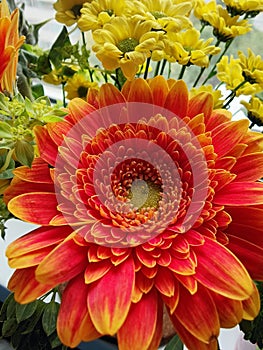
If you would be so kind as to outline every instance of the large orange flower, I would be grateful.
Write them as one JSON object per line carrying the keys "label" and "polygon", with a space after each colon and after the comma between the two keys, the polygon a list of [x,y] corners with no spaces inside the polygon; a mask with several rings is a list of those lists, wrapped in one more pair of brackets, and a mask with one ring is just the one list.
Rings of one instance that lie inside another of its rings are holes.
{"label": "large orange flower", "polygon": [[246,120],[232,121],[230,113],[224,110],[213,110],[213,97],[205,91],[191,98],[183,81],[166,80],[161,76],[148,81],[138,79],[126,83],[120,93],[113,85],[104,84],[98,92],[89,91],[88,102],[78,99],[70,101],[65,121],[35,127],[40,157],[35,159],[31,169],[23,167],[14,170],[15,178],[4,196],[10,210],[18,218],[42,226],[12,243],[7,250],[10,267],[17,268],[9,282],[9,288],[14,291],[16,300],[21,303],[30,302],[61,283],[67,282],[62,298],[57,324],[58,333],[63,343],[74,348],[81,340],[88,341],[106,334],[117,335],[119,350],[156,350],[162,336],[162,314],[165,305],[175,329],[190,350],[216,350],[220,327],[233,327],[243,319],[253,320],[259,310],[259,297],[252,279],[262,280],[263,234],[263,185],[257,181],[263,174],[263,137],[258,133],[250,131]]}
{"label": "large orange flower", "polygon": [[18,30],[19,10],[17,9],[10,14],[8,6],[6,0],[2,0],[0,4],[0,58],[1,62],[0,69],[0,91],[7,91],[11,93],[13,92],[13,87],[16,77],[16,73],[18,57],[18,50],[25,40],[24,36],[19,37]]}

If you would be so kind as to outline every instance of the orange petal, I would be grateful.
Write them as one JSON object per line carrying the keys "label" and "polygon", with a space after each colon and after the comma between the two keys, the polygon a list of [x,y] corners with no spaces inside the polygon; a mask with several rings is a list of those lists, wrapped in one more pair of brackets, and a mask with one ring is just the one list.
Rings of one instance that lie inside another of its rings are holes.
{"label": "orange petal", "polygon": [[98,97],[99,99],[99,106],[100,108],[114,104],[123,103],[125,102],[125,99],[121,92],[113,85],[111,84],[105,84],[101,86]]}
{"label": "orange petal", "polygon": [[147,350],[155,350],[159,347],[163,334],[163,303],[161,299],[159,297],[158,299],[158,304],[157,315],[156,328],[151,342]]}
{"label": "orange petal", "polygon": [[158,304],[156,291],[152,290],[150,293],[143,295],[142,299],[137,303],[131,305],[128,315],[124,323],[117,333],[118,343],[119,350],[124,350],[128,349],[137,350],[147,350],[151,343],[153,339],[156,328]]}
{"label": "orange petal", "polygon": [[36,271],[36,277],[39,282],[46,283],[46,282],[58,284],[68,281],[74,277],[82,271],[84,272],[87,262],[87,248],[77,245],[74,241],[70,235],[69,238],[63,242],[58,246],[41,262]]}
{"label": "orange petal", "polygon": [[9,211],[13,213],[18,218],[28,222],[37,224],[42,225],[48,225],[54,216],[61,214],[57,211],[57,201],[55,193],[41,192],[37,192],[33,193],[25,193],[18,196],[10,200],[8,207]]}
{"label": "orange petal", "polygon": [[131,102],[140,102],[152,104],[153,102],[153,98],[151,90],[148,84],[144,79],[138,78],[139,79],[135,79],[131,82],[130,89],[128,97],[128,101]]}
{"label": "orange petal", "polygon": [[153,97],[154,104],[161,106],[163,106],[165,102],[169,89],[167,82],[164,78],[163,76],[157,76],[152,79],[149,80],[149,85],[151,89]]}
{"label": "orange petal", "polygon": [[99,333],[113,335],[117,332],[124,322],[129,310],[131,302],[131,298],[134,284],[134,265],[132,259],[128,259],[120,265],[112,267],[110,271],[99,280],[90,285],[90,289],[88,295],[88,307],[91,319]]}
{"label": "orange petal", "polygon": [[258,314],[260,310],[260,302],[261,304],[260,298],[259,291],[255,284],[254,285],[254,289],[252,295],[247,299],[242,302],[243,306],[243,311],[244,309],[243,315],[243,319],[249,320],[253,320]]}
{"label": "orange petal", "polygon": [[173,296],[175,292],[175,287],[176,283],[175,279],[173,275],[167,268],[163,268],[159,267],[158,272],[155,278],[155,286],[160,293],[169,297]]}
{"label": "orange petal", "polygon": [[57,329],[58,335],[63,344],[69,347],[74,348],[82,341],[90,341],[99,337],[100,335],[95,328],[91,320],[88,312],[87,303],[88,286],[84,282],[84,278],[82,274],[70,281],[63,292],[62,297],[61,305],[59,311],[57,322]]}
{"label": "orange petal", "polygon": [[237,300],[243,300],[248,298],[253,291],[253,284],[247,271],[238,259],[228,249],[217,242],[205,237],[205,241],[204,245],[198,247],[194,247],[198,262],[195,277],[201,284],[215,292],[224,296]]}
{"label": "orange petal", "polygon": [[82,99],[80,98],[74,98],[74,99],[70,101],[68,105],[68,109],[70,114],[66,117],[66,120],[73,123],[73,125],[79,122],[83,117],[88,115],[96,110],[95,108]]}
{"label": "orange petal", "polygon": [[16,270],[10,279],[8,283],[8,289],[15,292],[15,300],[22,304],[29,303],[46,293],[50,290],[56,286],[56,284],[42,284],[37,281],[35,277],[35,267],[29,267],[31,268],[20,269]]}
{"label": "orange petal", "polygon": [[204,92],[202,92],[197,95],[193,96],[189,101],[189,106],[188,111],[186,114],[191,118],[192,118],[197,115],[203,113],[204,115],[205,120],[206,122],[209,118],[213,110],[213,97],[210,93]]}
{"label": "orange petal", "polygon": [[215,304],[211,296],[205,287],[199,285],[196,293],[192,295],[183,287],[181,287],[179,292],[180,296],[179,303],[177,307],[172,315],[170,315],[172,322],[173,320],[173,314],[177,318],[180,323],[195,337],[201,341],[208,344],[211,339],[218,337],[220,328],[219,318]]}
{"label": "orange petal", "polygon": [[188,105],[188,90],[186,85],[183,81],[179,80],[180,81],[175,82],[171,88],[167,96],[165,101],[164,108],[166,108],[171,111],[177,116],[181,118],[185,117],[187,115]]}
{"label": "orange petal", "polygon": [[215,195],[213,199],[213,203],[220,205],[241,206],[263,204],[263,183],[255,182],[256,183],[246,182],[233,182],[228,184],[218,191]]}

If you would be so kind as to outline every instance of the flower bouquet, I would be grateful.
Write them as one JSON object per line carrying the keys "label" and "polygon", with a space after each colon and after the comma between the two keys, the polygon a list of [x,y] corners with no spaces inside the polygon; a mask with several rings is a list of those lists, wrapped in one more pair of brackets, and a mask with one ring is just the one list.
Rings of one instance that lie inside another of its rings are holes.
{"label": "flower bouquet", "polygon": [[[263,0],[227,0],[221,1],[185,0],[57,0],[54,5],[56,21],[64,25],[50,49],[44,51],[38,43],[38,33],[50,24],[49,20],[37,25],[30,24],[25,17],[23,5],[2,0],[0,10],[1,65],[0,72],[0,146],[1,230],[4,238],[6,221],[12,217],[38,226],[12,242],[5,251],[10,267],[15,269],[7,287],[11,292],[1,310],[2,337],[7,338],[15,349],[65,349],[102,337],[114,337],[120,350],[153,350],[158,348],[164,337],[164,326],[169,319],[169,342],[165,349],[182,349],[184,344],[190,350],[220,350],[218,339],[221,328],[231,328],[239,324],[247,339],[262,348],[263,322],[260,301],[263,297],[263,242],[262,238],[263,198],[263,137],[259,128],[263,125],[263,60],[254,48],[246,48],[252,40],[252,33],[263,36],[252,24],[263,9]],[[45,95],[48,84],[56,85],[62,92],[61,101]],[[71,36],[77,33],[77,39],[74,43]]]}

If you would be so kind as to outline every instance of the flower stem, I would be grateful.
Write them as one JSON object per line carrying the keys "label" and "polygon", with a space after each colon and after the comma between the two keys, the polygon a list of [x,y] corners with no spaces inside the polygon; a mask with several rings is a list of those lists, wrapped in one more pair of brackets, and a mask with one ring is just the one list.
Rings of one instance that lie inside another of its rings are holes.
{"label": "flower stem", "polygon": [[244,80],[237,86],[236,86],[226,98],[225,101],[225,105],[224,103],[223,108],[227,108],[232,101],[236,96],[236,93],[239,88],[243,86],[246,82],[246,80]]}
{"label": "flower stem", "polygon": [[225,47],[223,51],[219,57],[211,70],[208,74],[206,78],[203,83],[204,84],[212,77],[215,75],[216,66],[217,64],[221,59],[227,51],[234,39],[233,37],[231,40],[230,38],[230,40],[226,42]]}
{"label": "flower stem", "polygon": [[161,61],[158,61],[156,64],[154,75],[155,76],[157,76],[158,75],[161,63]]}
{"label": "flower stem", "polygon": [[249,124],[249,129],[252,129],[255,124],[255,122],[251,122],[250,126]]}
{"label": "flower stem", "polygon": [[168,60],[164,59],[162,65],[160,73],[160,75],[163,75],[167,61]]}
{"label": "flower stem", "polygon": [[148,75],[148,73],[150,65],[151,57],[148,57],[146,61],[146,65],[144,75],[144,79],[147,79]]}
{"label": "flower stem", "polygon": [[65,83],[62,83],[62,90],[63,102],[63,106],[66,107],[67,103],[66,103],[65,88]]}
{"label": "flower stem", "polygon": [[183,78],[184,73],[186,69],[186,65],[182,65],[182,67],[178,77],[178,80]]}

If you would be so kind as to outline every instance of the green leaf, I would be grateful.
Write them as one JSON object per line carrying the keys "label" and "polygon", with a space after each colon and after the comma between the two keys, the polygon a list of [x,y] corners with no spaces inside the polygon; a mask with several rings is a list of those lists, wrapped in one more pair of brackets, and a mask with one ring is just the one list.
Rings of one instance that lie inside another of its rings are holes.
{"label": "green leaf", "polygon": [[18,325],[15,317],[11,318],[8,318],[8,319],[4,321],[2,328],[2,333],[3,337],[9,337],[15,333]]}
{"label": "green leaf", "polygon": [[48,336],[52,334],[56,329],[57,316],[58,314],[59,308],[59,304],[53,301],[52,301],[46,305],[45,309],[43,314],[42,321],[43,328],[45,332]]}
{"label": "green leaf", "polygon": [[36,300],[37,307],[36,310],[32,316],[26,320],[22,321],[19,325],[19,333],[23,334],[24,335],[29,334],[34,331],[34,330],[38,323],[43,313],[45,307],[45,303],[44,302],[40,300]]}
{"label": "green leaf", "polygon": [[0,121],[0,138],[9,139],[13,137],[12,127],[7,123],[2,121]]}
{"label": "green leaf", "polygon": [[[14,309],[15,311],[15,307],[14,294],[12,293],[11,292],[5,300],[1,308],[0,313],[0,322],[2,322],[6,320],[8,315],[7,314],[7,310],[10,303],[14,305]],[[11,317],[13,315],[12,311],[11,313]],[[9,311],[9,316],[10,314],[10,309]]]}
{"label": "green leaf", "polygon": [[37,302],[35,301],[28,304],[21,304],[17,303],[16,306],[16,314],[17,322],[19,323],[31,317],[35,312],[37,308]]}
{"label": "green leaf", "polygon": [[34,157],[34,149],[32,145],[28,142],[24,140],[19,140],[16,142],[15,149],[15,153],[17,160],[23,165],[27,165],[25,166],[31,167]]}
{"label": "green leaf", "polygon": [[58,116],[54,115],[46,115],[42,117],[41,116],[41,121],[44,123],[57,122],[61,122],[62,120],[62,118]]}
{"label": "green leaf", "polygon": [[49,54],[49,58],[50,60],[54,65],[57,70],[61,65],[61,61],[66,58],[68,58],[71,56],[66,52],[65,48],[68,46],[71,46],[71,44],[68,33],[67,28],[64,26],[58,37],[52,46],[50,51]]}
{"label": "green leaf", "polygon": [[164,350],[183,350],[183,344],[178,335],[175,335],[170,341],[167,345]]}
{"label": "green leaf", "polygon": [[36,84],[32,86],[32,91],[34,98],[37,98],[44,95],[44,89],[42,84]]}
{"label": "green leaf", "polygon": [[52,333],[49,337],[49,341],[51,345],[52,349],[61,346],[61,342],[59,338],[58,337],[57,333],[56,331]]}

